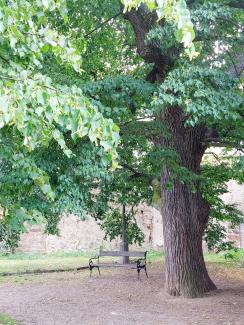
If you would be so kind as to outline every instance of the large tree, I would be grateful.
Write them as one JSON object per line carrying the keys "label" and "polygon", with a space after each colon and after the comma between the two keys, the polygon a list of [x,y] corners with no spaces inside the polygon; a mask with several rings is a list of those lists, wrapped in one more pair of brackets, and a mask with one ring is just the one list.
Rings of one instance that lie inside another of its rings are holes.
{"label": "large tree", "polygon": [[[132,26],[135,33],[137,52],[147,63],[153,64],[153,68],[146,79],[159,84],[153,103],[155,120],[166,126],[167,132],[157,134],[154,140],[154,145],[163,150],[167,149],[174,151],[180,164],[196,177],[192,179],[193,190],[188,182],[175,177],[171,166],[163,165],[161,169],[161,186],[162,212],[164,228],[164,244],[166,259],[166,289],[172,295],[182,295],[192,297],[198,296],[205,292],[215,289],[215,285],[210,279],[204,262],[202,250],[202,235],[207,225],[210,211],[210,204],[203,195],[201,185],[201,164],[203,156],[210,144],[218,146],[227,146],[241,149],[243,145],[243,101],[241,79],[243,40],[243,13],[235,8],[239,2],[225,1],[188,1],[196,32],[196,40],[195,45],[200,54],[194,61],[189,62],[185,59],[182,47],[175,42],[174,33],[177,33],[174,25],[165,21],[158,22],[155,12],[149,12],[148,8],[143,5],[136,9],[124,14],[124,18],[128,20]],[[166,186],[170,181],[171,189]]]}
{"label": "large tree", "polygon": [[[202,253],[202,236],[207,226],[211,209],[210,200],[203,194],[205,170],[201,165],[203,155],[210,146],[222,146],[242,150],[243,142],[243,101],[241,72],[243,64],[242,59],[243,39],[242,35],[243,25],[243,13],[236,9],[240,4],[236,2],[214,2],[189,1],[188,4],[196,30],[195,46],[200,55],[194,60],[190,62],[184,48],[175,37],[178,33],[177,28],[173,22],[158,19],[157,14],[143,4],[123,14],[123,18],[127,20],[133,28],[137,54],[149,65],[142,65],[145,70],[152,66],[151,70],[145,76],[146,80],[156,85],[153,102],[150,107],[139,107],[132,101],[136,94],[127,90],[131,106],[127,105],[133,115],[132,122],[133,131],[130,135],[139,136],[130,152],[127,145],[125,152],[132,154],[126,156],[132,165],[126,167],[138,177],[151,172],[150,168],[158,164],[160,170],[161,198],[166,260],[166,289],[170,294],[194,297],[216,288],[207,272]],[[144,150],[138,150],[142,133],[146,141],[151,156],[154,151],[156,160],[150,165],[151,161],[140,156]],[[122,136],[128,132],[128,125],[124,125],[120,120]],[[227,168],[233,168],[229,159]],[[104,93],[99,97],[104,101]],[[229,173],[229,178],[234,177]],[[121,91],[121,85],[117,91]]]}
{"label": "large tree", "polygon": [[[202,250],[202,238],[210,217],[214,210],[207,181],[214,187],[212,178],[225,180],[235,178],[234,167],[238,166],[240,175],[243,171],[241,157],[237,156],[235,162],[226,151],[225,162],[221,167],[224,172],[220,175],[216,166],[209,171],[209,165],[202,163],[204,154],[210,146],[233,148],[241,152],[243,145],[243,100],[242,85],[243,13],[238,10],[240,3],[231,1],[205,1],[187,1],[195,28],[195,46],[199,56],[190,61],[189,56],[177,38],[179,31],[173,20],[159,20],[152,1],[134,1],[135,8],[125,12],[122,7],[122,18],[129,22],[134,34],[134,43],[128,26],[122,22],[118,35],[124,42],[124,48],[117,44],[113,50],[120,59],[117,71],[126,72],[138,78],[144,76],[146,81],[155,85],[151,89],[147,82],[140,93],[141,84],[134,80],[132,88],[130,79],[114,77],[97,82],[90,87],[89,92],[110,109],[106,113],[121,126],[121,144],[119,148],[121,166],[131,172],[131,178],[148,179],[150,186],[154,179],[160,179],[161,197],[161,208],[164,227],[166,282],[166,290],[172,295],[180,295],[195,297],[216,288],[209,276],[204,262]],[[133,58],[134,49],[141,60],[139,72],[135,60],[127,69],[120,64],[127,58]],[[96,30],[96,39],[101,35],[106,35],[106,26],[102,31]],[[112,22],[108,29],[114,28],[114,40],[116,40],[116,23]],[[126,51],[126,55],[122,56],[119,51]],[[128,48],[128,43],[131,49],[131,56]],[[183,1],[179,1],[185,9]],[[147,7],[145,2],[152,6]],[[127,111],[122,109],[127,106]]]}

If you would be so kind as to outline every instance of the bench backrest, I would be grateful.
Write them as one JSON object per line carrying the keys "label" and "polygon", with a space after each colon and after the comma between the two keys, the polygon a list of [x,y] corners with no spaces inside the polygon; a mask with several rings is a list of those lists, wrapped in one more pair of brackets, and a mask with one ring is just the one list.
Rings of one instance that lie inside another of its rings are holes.
{"label": "bench backrest", "polygon": [[145,257],[147,252],[137,252],[139,251],[135,252],[131,251],[126,252],[118,251],[100,251],[99,256],[119,256],[117,257],[121,256],[136,257]]}

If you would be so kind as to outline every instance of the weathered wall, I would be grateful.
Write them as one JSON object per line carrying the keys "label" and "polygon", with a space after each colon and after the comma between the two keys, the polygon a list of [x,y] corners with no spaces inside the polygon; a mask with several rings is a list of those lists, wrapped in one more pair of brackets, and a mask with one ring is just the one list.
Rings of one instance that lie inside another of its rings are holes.
{"label": "weathered wall", "polygon": [[[104,233],[94,219],[92,218],[85,221],[82,221],[74,215],[70,215],[62,217],[62,218],[59,224],[60,235],[58,236],[44,234],[42,226],[33,226],[27,234],[22,235],[18,251],[27,252],[34,252],[47,253],[59,251],[92,250],[97,249],[102,246],[110,249],[119,247],[119,239],[109,242],[104,240]],[[138,208],[138,212],[136,218],[139,226],[145,234],[145,240],[144,247],[158,249],[163,246],[162,227],[162,219],[160,213],[155,208],[151,208],[145,205],[142,205]]]}
{"label": "weathered wall", "polygon": [[[228,188],[229,192],[223,195],[222,198],[223,198],[225,202],[233,204],[233,203],[237,205],[238,209],[244,213],[244,186],[238,184],[233,180],[228,183]],[[228,231],[228,239],[231,240],[236,241],[238,247],[244,248],[244,224],[242,224],[234,229],[231,228],[229,224],[227,225]]]}
{"label": "weathered wall", "polygon": [[21,236],[21,240],[19,244],[19,248],[17,250],[21,252],[31,253],[34,252],[42,253],[46,253],[46,240],[47,236],[44,233],[44,227],[36,225],[34,225],[29,228],[29,232]]}
{"label": "weathered wall", "polygon": [[240,227],[240,247],[243,248],[244,248],[244,224],[241,224]]}
{"label": "weathered wall", "polygon": [[46,241],[46,248],[47,252],[62,251],[87,250],[90,250],[99,247],[103,241],[104,234],[100,229],[95,220],[91,218],[85,221],[82,221],[74,215],[64,216],[59,224],[60,236],[55,236],[51,235],[47,236]]}
{"label": "weathered wall", "polygon": [[[119,240],[108,242],[104,240],[104,234],[94,219],[91,218],[85,221],[82,221],[74,215],[64,216],[59,223],[60,236],[44,235],[42,227],[33,226],[28,234],[24,234],[21,239],[19,251],[28,252],[36,252],[47,253],[59,251],[90,250],[97,249],[101,246],[110,249],[119,247]],[[163,231],[162,218],[160,213],[157,209],[144,205],[139,206],[136,218],[139,226],[145,234],[145,239],[144,248],[152,248],[157,250],[163,248]],[[229,203],[236,203],[240,209],[244,212],[244,186],[240,186],[233,181],[229,182],[229,193],[223,196],[224,200]],[[238,247],[244,247],[244,224],[234,230],[227,226],[229,232],[228,237],[229,240],[235,240]]]}

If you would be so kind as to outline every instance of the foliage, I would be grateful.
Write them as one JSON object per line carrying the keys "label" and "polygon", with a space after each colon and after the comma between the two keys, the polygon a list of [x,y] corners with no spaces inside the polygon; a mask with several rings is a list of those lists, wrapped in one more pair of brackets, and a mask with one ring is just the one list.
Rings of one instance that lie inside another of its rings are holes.
{"label": "foliage", "polygon": [[[233,229],[234,228],[244,221],[243,214],[234,204],[229,204],[224,201],[224,194],[228,193],[227,181],[230,179],[240,181],[240,176],[243,172],[233,165],[234,158],[225,154],[219,155],[217,162],[210,159],[213,153],[210,152],[210,156],[206,157],[202,166],[202,189],[204,197],[209,203],[211,208],[210,211],[210,218],[207,229],[205,230],[204,239],[207,243],[209,250],[213,250],[216,252],[229,250],[235,248],[235,242],[226,240],[227,234],[226,228],[222,223],[229,223]],[[213,158],[216,158],[215,153]]]}
{"label": "foliage", "polygon": [[208,248],[209,251],[213,251],[217,253],[221,251],[227,251],[235,248],[235,242],[233,241],[226,241],[226,235],[227,237],[226,231],[226,227],[218,222],[214,222],[211,218],[210,221],[206,230],[205,229],[205,234],[203,238],[206,241]]}
{"label": "foliage", "polygon": [[[121,237],[122,221],[122,215],[119,209],[112,209],[106,216],[105,221],[101,224],[101,228],[105,231],[105,239],[109,239],[110,241],[118,237]],[[142,245],[145,236],[138,226],[134,215],[134,211],[130,211],[130,213],[126,213],[124,217],[125,217],[126,229],[127,227],[126,234],[126,240],[128,244],[137,244],[140,246]]]}
{"label": "foliage", "polygon": [[[68,23],[67,9],[64,1],[29,1],[25,0],[17,1],[8,1],[2,0],[0,4],[0,38],[1,42],[0,65],[1,84],[0,99],[0,137],[1,147],[0,151],[1,177],[1,196],[0,203],[2,207],[6,208],[8,219],[12,218],[14,224],[18,224],[22,227],[25,220],[35,220],[40,217],[40,206],[50,210],[50,206],[55,202],[51,210],[55,210],[56,201],[58,196],[53,182],[51,187],[49,171],[41,165],[37,158],[40,153],[51,149],[55,141],[60,149],[59,154],[70,158],[74,156],[65,138],[72,139],[71,143],[76,143],[79,139],[84,138],[99,147],[103,153],[103,162],[107,164],[107,168],[116,166],[116,148],[119,139],[118,135],[119,129],[111,119],[106,119],[91,102],[88,98],[83,95],[81,89],[73,85],[69,87],[53,82],[49,75],[45,75],[40,72],[49,58],[61,66],[74,71],[79,76],[81,60],[78,50],[73,47],[70,40],[51,25],[51,15],[64,22]],[[27,207],[29,197],[40,198],[39,206]],[[23,205],[23,197],[28,199]]]}
{"label": "foliage", "polygon": [[[235,55],[242,52],[243,40],[243,13],[230,6],[228,1],[194,1],[185,6],[185,1],[157,1],[157,8],[154,1],[124,1],[125,9],[129,10],[143,2],[152,10],[157,9],[160,20],[149,32],[146,41],[160,48],[160,53],[171,58],[163,79],[153,85],[145,80],[145,76],[152,69],[152,65],[144,63],[137,55],[134,34],[130,25],[119,15],[120,3],[114,0],[106,1],[93,0],[67,1],[67,6],[61,1],[21,1],[1,1],[0,30],[1,43],[0,62],[1,75],[0,112],[1,127],[0,134],[0,205],[6,208],[9,224],[23,228],[24,222],[46,222],[47,231],[56,233],[60,213],[74,212],[83,219],[89,213],[106,224],[112,222],[109,202],[135,206],[142,202],[160,201],[158,185],[162,168],[166,166],[171,169],[171,179],[166,185],[168,190],[172,190],[175,180],[179,180],[193,191],[196,180],[201,182],[203,192],[211,207],[211,224],[215,225],[217,220],[231,220],[240,221],[238,212],[232,207],[225,206],[218,196],[226,191],[225,185],[231,178],[243,182],[243,157],[237,155],[230,161],[228,150],[225,154],[228,164],[217,168],[211,161],[203,165],[199,175],[195,175],[183,165],[179,156],[173,148],[160,148],[160,138],[171,136],[166,124],[161,123],[159,116],[169,107],[179,105],[183,108],[186,129],[190,132],[195,126],[204,124],[208,128],[215,128],[219,143],[230,148],[242,149],[243,129],[243,79],[232,72],[239,62]],[[189,57],[184,53],[181,41],[193,55],[193,38],[198,56],[189,62]],[[120,167],[114,171],[111,167],[116,168],[116,160]],[[210,141],[205,144],[206,148],[212,145]]]}
{"label": "foliage", "polygon": [[241,89],[239,87],[240,82],[227,73],[218,69],[208,69],[205,67],[193,66],[195,65],[187,66],[183,65],[179,68],[174,70],[169,74],[159,90],[159,97],[153,101],[156,107],[179,106],[184,108],[186,112],[190,117],[187,121],[187,125],[194,125],[208,121],[209,125],[219,120],[231,123],[241,118],[241,111],[244,104],[244,100]]}
{"label": "foliage", "polygon": [[[50,29],[45,14],[57,10],[63,14],[66,19],[64,5],[58,1],[47,1],[43,4],[35,0],[32,5],[27,1],[5,3],[4,0],[1,7],[2,13],[2,28],[1,33],[4,46],[1,71],[2,75],[1,112],[1,127],[8,125],[14,126],[14,130],[23,140],[23,145],[30,151],[41,145],[47,145],[53,138],[57,141],[66,155],[70,156],[71,154],[64,141],[62,132],[69,131],[74,139],[86,136],[93,142],[100,140],[100,144],[108,151],[114,146],[112,131],[115,136],[118,131],[110,120],[105,120],[75,86],[68,88],[53,85],[50,77],[35,73],[36,67],[40,68],[48,50],[64,64],[70,64],[78,73],[80,57],[69,44],[68,40],[62,35],[58,35],[57,31]],[[23,69],[27,63],[29,69]],[[18,15],[14,15],[17,10]]]}
{"label": "foliage", "polygon": [[16,248],[18,247],[18,243],[20,239],[20,229],[18,228],[15,229],[5,221],[4,220],[0,220],[0,238],[1,250],[4,250],[5,252],[9,252],[13,253]]}

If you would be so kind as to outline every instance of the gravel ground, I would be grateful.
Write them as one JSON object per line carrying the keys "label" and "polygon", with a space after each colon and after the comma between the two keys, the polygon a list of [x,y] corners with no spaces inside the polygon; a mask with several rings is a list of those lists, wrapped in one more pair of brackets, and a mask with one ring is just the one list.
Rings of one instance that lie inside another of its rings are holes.
{"label": "gravel ground", "polygon": [[67,324],[74,325],[85,324],[89,325],[136,324],[190,325],[194,324],[211,325],[244,325],[244,269],[225,269],[221,267],[210,265],[210,273],[219,289],[202,298],[194,299],[186,299],[167,296],[164,292],[164,276],[162,268],[159,264],[149,266],[149,280],[142,273],[141,280],[137,280],[136,270],[102,270],[102,274],[99,278],[94,269],[94,275],[91,279],[87,270],[75,273],[72,272],[10,278],[6,278],[0,282],[0,311],[9,315],[21,324],[60,325]]}

